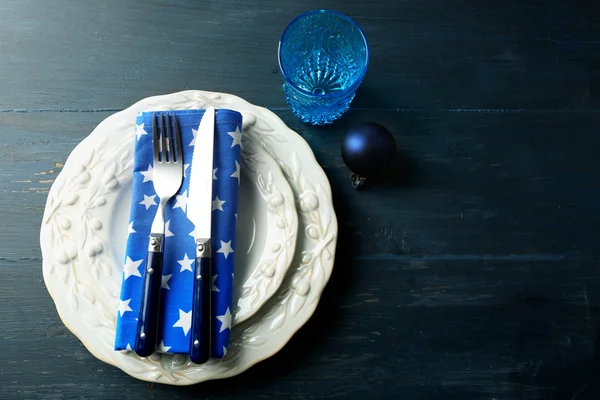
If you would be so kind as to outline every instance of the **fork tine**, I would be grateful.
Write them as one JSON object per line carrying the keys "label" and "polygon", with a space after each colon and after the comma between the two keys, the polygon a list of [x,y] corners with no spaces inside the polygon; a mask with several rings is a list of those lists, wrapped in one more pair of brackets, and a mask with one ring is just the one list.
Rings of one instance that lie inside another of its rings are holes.
{"label": "fork tine", "polygon": [[159,161],[159,143],[158,132],[156,115],[157,114],[153,113],[153,118],[152,122],[153,130],[153,142],[154,160],[154,164],[158,163]]}
{"label": "fork tine", "polygon": [[167,122],[165,122],[165,118],[163,114],[161,112],[161,162],[167,162],[167,145],[166,141],[167,131],[166,131],[168,124],[168,115],[167,118]]}
{"label": "fork tine", "polygon": [[179,130],[175,113],[173,115],[174,134],[173,147],[175,148],[176,156],[176,162],[180,162],[183,158],[182,155],[181,138]]}
{"label": "fork tine", "polygon": [[168,162],[173,162],[173,158],[172,139],[172,133],[170,121],[170,117],[169,113],[166,113],[166,130],[167,132],[166,139]]}

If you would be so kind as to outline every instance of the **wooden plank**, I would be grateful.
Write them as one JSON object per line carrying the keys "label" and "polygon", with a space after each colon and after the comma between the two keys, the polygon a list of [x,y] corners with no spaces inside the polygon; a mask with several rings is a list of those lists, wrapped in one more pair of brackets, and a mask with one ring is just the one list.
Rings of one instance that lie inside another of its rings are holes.
{"label": "wooden plank", "polygon": [[599,70],[591,67],[599,62],[600,21],[592,16],[599,11],[594,2],[555,1],[550,8],[544,2],[528,4],[514,0],[477,6],[468,0],[416,2],[390,0],[369,4],[359,1],[310,0],[284,3],[233,1],[219,3],[187,2],[174,5],[168,1],[107,1],[87,3],[59,0],[49,4],[35,0],[8,0],[0,3],[0,48],[4,56],[0,61],[0,110],[33,109],[73,110],[120,109],[144,97],[187,89],[198,89],[234,93],[263,106],[285,108],[277,59],[278,40],[286,25],[298,14],[309,9],[331,8],[354,17],[367,34],[371,47],[371,61],[368,74],[354,104],[357,108],[412,109],[597,109],[600,101],[600,90],[597,85]]}
{"label": "wooden plank", "polygon": [[427,268],[416,268],[409,260],[372,263],[342,258],[315,315],[279,354],[235,378],[182,389],[140,382],[93,358],[61,324],[44,289],[37,263],[28,261],[20,264],[1,262],[2,280],[12,282],[3,286],[0,313],[4,317],[0,329],[4,350],[0,356],[0,371],[4,395],[14,398],[34,398],[43,396],[101,398],[132,397],[151,394],[157,398],[175,398],[201,393],[204,398],[215,396],[226,398],[312,398],[365,397],[391,399],[401,393],[409,398],[441,398],[448,395],[457,398],[571,398],[560,396],[592,392],[598,385],[592,370],[585,367],[594,363],[600,282],[596,272],[597,258],[580,263],[552,260],[531,262],[439,259],[428,261]]}

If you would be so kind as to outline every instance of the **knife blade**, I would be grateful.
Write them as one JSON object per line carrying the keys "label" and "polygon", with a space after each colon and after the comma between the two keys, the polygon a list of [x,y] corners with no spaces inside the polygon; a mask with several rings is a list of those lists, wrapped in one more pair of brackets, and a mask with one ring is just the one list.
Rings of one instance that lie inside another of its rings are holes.
{"label": "knife blade", "polygon": [[211,247],[213,163],[215,112],[214,107],[208,107],[201,120],[196,137],[190,173],[188,212],[188,219],[194,224],[195,232],[195,257],[192,312],[190,335],[190,346],[189,355],[192,362],[199,364],[207,362],[210,357],[211,293],[211,280],[212,274]]}

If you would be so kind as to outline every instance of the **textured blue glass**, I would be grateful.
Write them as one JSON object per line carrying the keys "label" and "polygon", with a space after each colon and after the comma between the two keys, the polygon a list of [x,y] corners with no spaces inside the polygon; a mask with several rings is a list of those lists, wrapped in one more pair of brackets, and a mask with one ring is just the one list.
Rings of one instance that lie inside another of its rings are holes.
{"label": "textured blue glass", "polygon": [[367,69],[369,57],[368,45],[364,34],[355,22],[345,15],[333,11],[317,10],[302,14],[292,21],[284,31],[279,44],[279,64],[284,80],[283,89],[288,104],[296,116],[305,122],[316,125],[328,124],[339,118],[348,108],[355,95],[356,90],[362,81]]}

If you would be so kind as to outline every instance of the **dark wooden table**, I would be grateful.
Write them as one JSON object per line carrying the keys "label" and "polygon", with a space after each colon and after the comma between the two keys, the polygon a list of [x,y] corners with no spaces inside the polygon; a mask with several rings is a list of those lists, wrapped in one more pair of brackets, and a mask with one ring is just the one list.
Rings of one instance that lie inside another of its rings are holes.
{"label": "dark wooden table", "polygon": [[[600,2],[580,0],[531,1],[411,0],[365,1],[125,1],[7,0],[0,2],[0,352],[0,399],[179,399],[183,398],[260,399],[372,398],[377,399],[600,399],[600,157]],[[136,380],[93,357],[60,321],[42,278],[39,230],[48,190],[69,153],[101,120],[145,97],[188,89],[228,92],[273,110],[293,129],[306,138],[331,181],[340,228],[335,270],[315,315],[280,353],[235,378],[183,388],[154,385]],[[276,56],[279,36],[289,21],[303,11],[318,8],[336,9],[354,18],[365,31],[372,49],[370,68],[349,113],[333,125],[321,128],[301,124],[286,107]],[[352,123],[377,120],[392,131],[402,154],[397,173],[389,183],[360,191],[352,189],[340,153],[341,138]]]}

